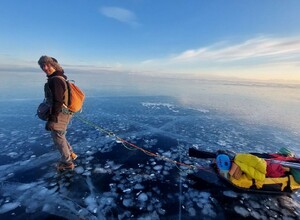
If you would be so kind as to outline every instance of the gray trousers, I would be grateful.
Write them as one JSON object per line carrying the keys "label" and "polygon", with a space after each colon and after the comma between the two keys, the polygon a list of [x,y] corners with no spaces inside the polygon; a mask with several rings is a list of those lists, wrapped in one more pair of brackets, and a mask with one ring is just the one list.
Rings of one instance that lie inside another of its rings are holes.
{"label": "gray trousers", "polygon": [[56,146],[59,151],[61,155],[61,157],[60,161],[64,163],[67,163],[72,162],[71,156],[70,156],[73,151],[73,150],[66,138],[67,128],[70,121],[72,117],[72,115],[63,113],[61,111],[58,116],[58,122],[54,124],[54,129],[55,130],[51,131],[51,135],[55,146]]}

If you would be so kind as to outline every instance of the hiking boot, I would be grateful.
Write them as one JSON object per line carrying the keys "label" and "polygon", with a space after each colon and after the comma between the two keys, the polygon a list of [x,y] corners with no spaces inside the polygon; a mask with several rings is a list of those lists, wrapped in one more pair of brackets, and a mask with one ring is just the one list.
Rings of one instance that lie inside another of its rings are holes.
{"label": "hiking boot", "polygon": [[56,167],[58,171],[73,170],[75,166],[73,162],[68,163],[64,163],[60,162],[61,163],[58,163]]}
{"label": "hiking boot", "polygon": [[73,151],[70,156],[72,159],[72,160],[76,160],[78,156],[77,156]]}

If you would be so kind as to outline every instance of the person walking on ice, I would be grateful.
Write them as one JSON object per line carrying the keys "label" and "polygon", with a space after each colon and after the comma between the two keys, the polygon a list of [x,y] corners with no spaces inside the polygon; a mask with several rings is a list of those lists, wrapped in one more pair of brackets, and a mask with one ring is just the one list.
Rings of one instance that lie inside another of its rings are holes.
{"label": "person walking on ice", "polygon": [[50,113],[47,119],[45,127],[46,130],[51,132],[51,134],[54,144],[60,152],[61,156],[59,161],[56,166],[59,171],[70,170],[74,169],[74,161],[77,157],[69,143],[66,138],[66,134],[68,125],[73,115],[73,112],[69,111],[65,104],[65,100],[68,88],[66,83],[67,77],[64,73],[64,70],[55,58],[47,56],[41,56],[38,62],[39,66],[46,74],[47,78],[47,82],[44,87],[45,98],[45,102],[50,106]]}

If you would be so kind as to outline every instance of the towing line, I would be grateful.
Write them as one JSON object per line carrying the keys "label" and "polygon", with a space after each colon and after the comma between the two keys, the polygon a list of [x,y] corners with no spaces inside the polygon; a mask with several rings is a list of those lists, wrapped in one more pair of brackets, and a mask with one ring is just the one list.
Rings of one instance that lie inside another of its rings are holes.
{"label": "towing line", "polygon": [[[183,166],[188,168],[191,169],[195,169],[196,167],[192,165],[190,165],[180,162],[171,159],[163,156],[160,156],[159,154],[151,152],[142,148],[119,137],[114,133],[111,131],[109,131],[90,121],[80,116],[76,115],[75,116],[75,117],[87,125],[88,125],[103,133],[104,133],[111,137],[114,137],[123,144],[123,146],[127,148],[128,149],[125,144],[126,144],[134,148],[135,149],[139,150],[146,154],[150,156],[156,157],[162,160],[172,163],[176,165],[178,169],[180,169],[177,165]],[[196,168],[199,169],[199,167]]]}

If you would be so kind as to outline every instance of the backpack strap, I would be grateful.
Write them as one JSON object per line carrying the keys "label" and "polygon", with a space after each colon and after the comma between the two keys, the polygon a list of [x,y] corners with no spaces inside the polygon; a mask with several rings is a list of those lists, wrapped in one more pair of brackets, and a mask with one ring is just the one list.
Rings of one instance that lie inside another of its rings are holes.
{"label": "backpack strap", "polygon": [[62,76],[54,76],[51,78],[58,78],[62,80],[65,84],[66,88],[66,90],[64,94],[64,103],[63,105],[67,110],[69,105],[70,105],[71,99],[70,101],[71,92],[69,84],[67,80]]}

